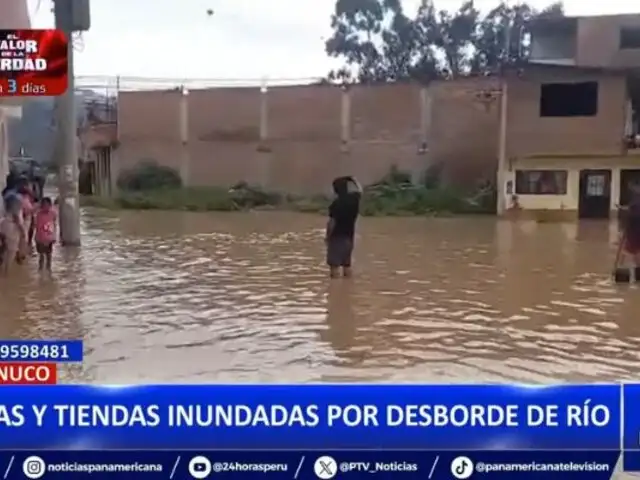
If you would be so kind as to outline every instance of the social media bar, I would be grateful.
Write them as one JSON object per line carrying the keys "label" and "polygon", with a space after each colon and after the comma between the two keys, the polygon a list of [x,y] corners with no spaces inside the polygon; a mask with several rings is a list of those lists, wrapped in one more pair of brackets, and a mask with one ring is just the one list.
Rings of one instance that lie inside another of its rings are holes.
{"label": "social media bar", "polygon": [[33,480],[39,479],[45,476],[49,477],[53,474],[72,474],[76,473],[85,475],[98,473],[111,474],[163,473],[163,464],[158,464],[134,462],[124,463],[109,462],[103,463],[86,463],[74,461],[72,462],[68,461],[48,463],[39,456],[32,455],[26,458],[22,463],[22,472],[26,478]]}
{"label": "social media bar", "polygon": [[423,480],[484,478],[488,474],[504,474],[504,478],[541,478],[541,474],[546,479],[609,479],[620,456],[618,451],[477,451],[458,452],[452,451],[196,451],[68,451],[12,452],[0,451],[0,475],[4,474],[3,480],[22,479],[71,480],[78,475],[99,479],[131,478],[132,474],[149,480],[156,479],[170,480],[191,479],[199,480],[231,478],[255,479],[321,480],[371,478],[373,473],[376,479],[418,479]]}
{"label": "social media bar", "polygon": [[609,475],[614,470],[609,463],[592,461],[575,462],[571,461],[567,462],[540,462],[536,461],[522,462],[498,462],[488,463],[481,461],[475,462],[468,457],[464,456],[458,456],[451,463],[451,474],[455,479],[464,480],[468,479],[475,475],[478,477],[484,474],[509,473],[514,475],[531,474],[546,474],[550,472],[562,474],[571,473],[578,473],[582,475],[590,473],[597,475]]}

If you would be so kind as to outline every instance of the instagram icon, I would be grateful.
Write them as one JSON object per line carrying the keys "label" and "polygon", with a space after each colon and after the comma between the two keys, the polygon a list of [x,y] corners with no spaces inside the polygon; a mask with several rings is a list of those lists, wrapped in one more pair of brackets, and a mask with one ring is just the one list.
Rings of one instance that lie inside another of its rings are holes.
{"label": "instagram icon", "polygon": [[46,464],[43,459],[37,456],[30,456],[24,460],[22,469],[25,476],[30,479],[39,479],[43,477],[46,471]]}

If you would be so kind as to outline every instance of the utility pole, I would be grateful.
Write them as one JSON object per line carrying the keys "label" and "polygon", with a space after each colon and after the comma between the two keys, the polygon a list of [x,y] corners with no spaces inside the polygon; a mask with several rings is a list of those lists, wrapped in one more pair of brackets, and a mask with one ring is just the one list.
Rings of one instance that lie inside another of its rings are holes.
{"label": "utility pole", "polygon": [[73,31],[86,31],[89,27],[89,13],[88,0],[54,0],[55,26],[64,32],[68,41],[68,88],[64,94],[55,98],[55,124],[56,128],[55,159],[58,166],[58,179],[61,244],[67,246],[81,246],[80,224],[79,191],[78,185],[79,173],[77,143],[77,120],[75,102],[74,60]]}
{"label": "utility pole", "polygon": [[[504,20],[504,48],[505,52],[501,61],[499,76],[501,86],[500,101],[498,148],[497,195],[497,215],[503,215],[506,211],[507,207],[506,194],[506,174],[508,159],[507,142],[508,90],[508,83],[507,74],[510,64],[510,60],[512,25],[511,13],[507,10]],[[504,4],[508,8],[508,2]]]}

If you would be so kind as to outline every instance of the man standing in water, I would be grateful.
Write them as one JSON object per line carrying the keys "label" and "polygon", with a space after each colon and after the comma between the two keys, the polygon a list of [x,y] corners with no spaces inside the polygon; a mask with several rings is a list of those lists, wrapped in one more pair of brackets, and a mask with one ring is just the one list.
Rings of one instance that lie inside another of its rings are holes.
{"label": "man standing in water", "polygon": [[329,207],[329,218],[326,229],[325,242],[327,246],[327,263],[330,269],[330,278],[338,278],[341,272],[344,277],[352,277],[352,254],[354,245],[355,225],[358,217],[362,189],[356,180],[352,177],[339,177],[333,180],[333,189],[336,197]]}

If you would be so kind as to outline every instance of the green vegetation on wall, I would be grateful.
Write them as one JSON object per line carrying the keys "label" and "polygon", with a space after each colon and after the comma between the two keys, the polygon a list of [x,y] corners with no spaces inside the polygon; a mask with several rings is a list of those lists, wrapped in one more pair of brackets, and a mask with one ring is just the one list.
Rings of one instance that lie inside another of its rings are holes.
{"label": "green vegetation on wall", "polygon": [[[122,172],[118,180],[120,191],[115,198],[84,197],[85,205],[111,208],[203,211],[239,211],[251,209],[279,209],[303,212],[325,213],[330,202],[330,197],[320,195],[310,196],[300,196],[266,191],[260,187],[241,182],[229,188],[211,187],[182,187],[179,174],[172,169],[149,162],[144,162],[134,169]],[[361,212],[364,216],[399,215],[432,215],[470,213],[495,213],[495,190],[489,187],[475,192],[462,192],[441,185],[437,169],[429,169],[420,183],[413,183],[410,174],[393,168],[380,181],[364,187]]]}

